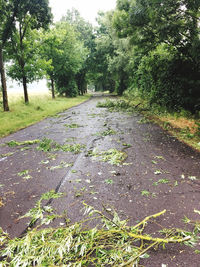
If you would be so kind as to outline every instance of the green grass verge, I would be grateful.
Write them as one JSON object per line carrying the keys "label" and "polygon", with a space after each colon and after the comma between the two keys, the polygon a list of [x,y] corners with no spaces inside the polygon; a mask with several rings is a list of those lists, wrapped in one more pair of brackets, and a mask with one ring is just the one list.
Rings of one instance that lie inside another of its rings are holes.
{"label": "green grass verge", "polygon": [[136,97],[130,100],[125,95],[125,99],[133,106],[136,106],[139,112],[143,114],[145,118],[159,125],[165,130],[167,130],[170,134],[174,136],[181,141],[192,147],[200,152],[200,117],[196,115],[192,115],[190,112],[183,109],[179,112],[170,111],[165,109],[165,108],[155,104],[150,106],[146,100],[139,97]]}
{"label": "green grass verge", "polygon": [[41,95],[39,96],[30,96],[30,104],[26,105],[23,100],[18,98],[17,100],[12,99],[9,104],[10,106],[10,112],[3,112],[2,106],[0,112],[0,137],[2,137],[10,134],[35,123],[49,116],[52,116],[56,114],[79,104],[89,99],[90,95],[80,96],[73,98],[64,98],[58,97],[53,101],[50,96],[46,95]]}
{"label": "green grass verge", "polygon": [[166,130],[178,139],[199,151],[200,151],[200,115],[196,114],[194,115],[187,111],[183,109],[178,112],[170,111],[165,108],[155,104],[153,105],[149,105],[148,100],[140,97],[137,93],[125,92],[124,97],[119,97],[114,100],[107,99],[106,101],[97,103],[97,107],[102,107],[107,108],[111,111],[121,111],[132,112],[137,111],[145,117],[138,121],[139,124],[146,123],[151,121],[156,123],[160,125],[164,130]]}

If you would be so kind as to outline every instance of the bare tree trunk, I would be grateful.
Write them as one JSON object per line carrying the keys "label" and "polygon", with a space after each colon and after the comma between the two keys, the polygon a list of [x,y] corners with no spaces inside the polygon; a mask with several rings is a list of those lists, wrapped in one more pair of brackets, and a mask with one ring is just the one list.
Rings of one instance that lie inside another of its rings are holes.
{"label": "bare tree trunk", "polygon": [[52,98],[55,99],[55,92],[54,81],[55,80],[51,79],[51,83],[52,93]]}
{"label": "bare tree trunk", "polygon": [[0,47],[0,65],[1,81],[2,85],[3,101],[3,107],[4,111],[9,111],[8,99],[7,92],[7,88],[6,81],[5,72],[3,58],[3,53],[1,45]]}
{"label": "bare tree trunk", "polygon": [[29,103],[28,93],[27,86],[27,82],[26,77],[27,76],[23,75],[23,83],[24,93],[24,97],[25,103]]}

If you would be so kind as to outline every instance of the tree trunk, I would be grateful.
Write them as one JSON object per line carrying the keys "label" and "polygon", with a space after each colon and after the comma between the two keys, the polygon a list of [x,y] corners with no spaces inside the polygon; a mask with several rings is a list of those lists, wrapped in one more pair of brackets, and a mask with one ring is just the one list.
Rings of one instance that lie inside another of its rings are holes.
{"label": "tree trunk", "polygon": [[7,92],[7,88],[6,81],[5,72],[3,58],[3,53],[1,45],[0,47],[0,64],[1,80],[2,85],[3,101],[3,107],[4,111],[9,111],[8,99]]}
{"label": "tree trunk", "polygon": [[52,93],[52,99],[55,99],[55,92],[54,81],[55,80],[51,79],[51,83]]}
{"label": "tree trunk", "polygon": [[22,74],[22,78],[24,93],[24,98],[25,104],[28,104],[29,102],[27,86],[27,78],[26,76],[24,67],[25,67],[24,50],[23,40],[25,35],[26,29],[26,27],[23,32],[23,28],[21,22],[19,24],[19,28],[20,44],[20,50],[21,54],[20,57],[19,64],[21,68]]}
{"label": "tree trunk", "polygon": [[24,97],[25,103],[29,103],[28,95],[27,84],[27,80],[25,75],[23,75],[23,83],[24,93]]}

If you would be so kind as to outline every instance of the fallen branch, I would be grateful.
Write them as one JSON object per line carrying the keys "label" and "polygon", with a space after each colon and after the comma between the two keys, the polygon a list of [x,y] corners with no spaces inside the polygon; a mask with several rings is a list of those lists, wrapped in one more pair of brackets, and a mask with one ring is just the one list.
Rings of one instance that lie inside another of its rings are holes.
{"label": "fallen branch", "polygon": [[[50,207],[47,207],[49,211],[47,215],[44,208],[43,218],[38,212],[38,206],[43,211],[41,207],[41,201],[50,198],[55,198],[60,197],[55,193],[51,192],[40,199],[36,204],[37,208],[33,208],[28,214],[34,218],[38,216],[42,217],[41,223],[42,229],[39,228],[39,224],[33,229],[29,230],[22,238],[9,239],[9,236],[0,230],[0,243],[3,247],[0,253],[1,266],[44,266],[86,266],[91,264],[95,266],[127,266],[131,264],[139,263],[141,256],[144,256],[151,248],[168,243],[181,243],[189,240],[193,241],[193,236],[186,232],[176,229],[164,231],[165,237],[161,238],[152,237],[144,233],[145,227],[150,219],[158,217],[165,214],[166,210],[160,212],[147,217],[135,226],[131,227],[126,225],[127,221],[121,221],[116,212],[109,212],[109,216],[105,215],[102,211],[96,210],[92,207],[84,203],[86,216],[82,221],[56,228],[42,228],[47,221],[45,215],[50,221]],[[85,230],[86,224],[91,222],[93,225],[97,222],[94,228]],[[52,218],[59,216],[53,214]],[[101,219],[101,225],[99,222]],[[139,245],[138,241],[141,241]]]}

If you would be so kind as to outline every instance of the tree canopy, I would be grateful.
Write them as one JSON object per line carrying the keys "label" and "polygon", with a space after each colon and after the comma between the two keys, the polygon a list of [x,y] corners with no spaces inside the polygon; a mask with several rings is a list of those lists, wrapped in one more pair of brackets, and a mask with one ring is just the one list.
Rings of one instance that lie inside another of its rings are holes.
{"label": "tree canopy", "polygon": [[76,75],[82,67],[83,63],[87,56],[87,50],[84,46],[82,42],[79,41],[77,34],[72,26],[68,22],[62,21],[58,23],[46,33],[43,36],[43,41],[42,52],[46,60],[51,60],[51,67],[47,69],[47,73],[51,81],[52,91],[55,83],[56,91],[61,95],[72,96],[76,96],[78,92],[77,89],[76,80],[75,82]]}
{"label": "tree canopy", "polygon": [[194,111],[200,104],[200,93],[199,89],[200,81],[200,62],[199,58],[200,46],[200,23],[199,16],[200,2],[195,0],[178,0],[174,1],[170,0],[137,0],[133,1],[123,0],[117,0],[117,7],[113,19],[113,27],[115,28],[119,38],[130,38],[130,42],[134,49],[135,53],[134,59],[135,63],[133,68],[135,85],[142,94],[147,96],[152,103],[155,102],[168,107],[178,108],[183,107]]}

